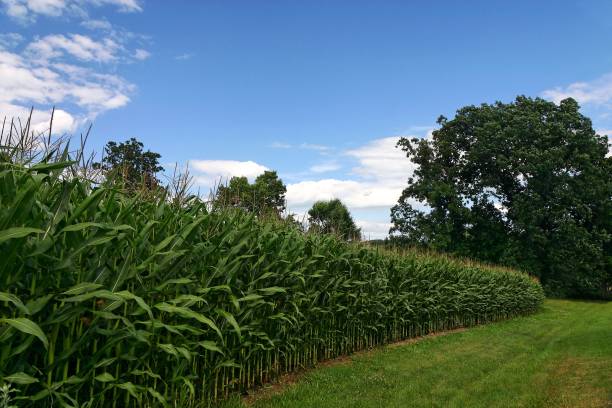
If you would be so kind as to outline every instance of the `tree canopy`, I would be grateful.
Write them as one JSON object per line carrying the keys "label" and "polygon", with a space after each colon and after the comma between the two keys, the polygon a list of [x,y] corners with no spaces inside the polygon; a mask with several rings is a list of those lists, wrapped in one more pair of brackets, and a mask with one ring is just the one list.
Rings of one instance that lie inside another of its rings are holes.
{"label": "tree canopy", "polygon": [[96,167],[102,169],[105,173],[107,180],[124,182],[125,187],[129,190],[135,190],[143,187],[149,190],[159,185],[159,181],[156,174],[164,169],[159,163],[161,155],[150,150],[144,151],[144,144],[133,137],[125,142],[117,143],[113,141],[109,141],[104,148],[104,154],[101,163],[96,163]]}
{"label": "tree canopy", "polygon": [[246,177],[232,177],[227,185],[220,185],[217,190],[214,201],[216,207],[232,207],[241,208],[247,211],[260,215],[268,214],[280,215],[285,209],[285,200],[286,186],[278,176],[276,171],[266,171],[258,176],[252,185]]}
{"label": "tree canopy", "polygon": [[393,225],[391,232],[410,243],[484,260],[520,267],[538,276],[550,295],[575,297],[600,297],[609,295],[612,288],[612,158],[606,156],[608,152],[607,138],[596,134],[589,119],[580,113],[578,103],[572,99],[566,99],[557,104],[538,98],[517,97],[514,102],[468,106],[460,109],[452,120],[440,116],[432,139],[402,138],[398,144],[417,167],[391,214]]}
{"label": "tree canopy", "polygon": [[338,199],[326,201],[318,201],[313,204],[312,208],[308,211],[310,230],[315,232],[335,234],[346,240],[351,240],[356,241],[360,240],[361,231],[356,225],[347,207]]}

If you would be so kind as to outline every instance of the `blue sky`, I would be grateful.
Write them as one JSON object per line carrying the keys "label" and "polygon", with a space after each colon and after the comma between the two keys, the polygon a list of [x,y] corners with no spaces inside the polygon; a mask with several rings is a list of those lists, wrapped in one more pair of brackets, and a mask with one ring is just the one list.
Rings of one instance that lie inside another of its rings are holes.
{"label": "blue sky", "polygon": [[76,133],[93,120],[90,147],[100,151],[106,141],[137,137],[149,148],[162,154],[164,165],[189,163],[199,187],[206,191],[214,180],[240,174],[254,177],[266,168],[278,170],[288,187],[287,197],[290,210],[303,214],[315,199],[343,198],[368,237],[383,237],[388,229],[389,212],[411,172],[413,166],[393,147],[399,136],[426,136],[441,113],[451,118],[455,109],[468,104],[511,100],[517,95],[541,96],[557,101],[566,96],[576,97],[599,130],[612,129],[612,2],[606,1],[434,1],[430,2],[318,1],[0,0],[0,113],[10,116],[20,114],[26,106],[35,106],[40,129],[44,129],[50,107],[57,105],[56,132]]}

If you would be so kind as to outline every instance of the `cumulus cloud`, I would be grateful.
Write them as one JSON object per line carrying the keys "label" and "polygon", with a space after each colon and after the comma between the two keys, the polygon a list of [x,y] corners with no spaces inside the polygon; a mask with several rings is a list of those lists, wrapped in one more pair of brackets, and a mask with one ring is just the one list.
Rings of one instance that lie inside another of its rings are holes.
{"label": "cumulus cloud", "polygon": [[361,228],[362,234],[366,239],[381,239],[386,237],[392,225],[390,222],[379,222],[363,220],[356,220],[356,223],[359,228]]}
{"label": "cumulus cloud", "polygon": [[[60,134],[71,133],[80,125],[79,120],[69,113],[60,109],[56,109],[53,116],[53,134]],[[30,127],[36,134],[43,133],[47,133],[49,130],[51,115],[51,111],[32,111],[32,119]],[[5,117],[8,121],[11,118],[27,118],[31,110],[22,106],[5,103],[0,102],[0,111],[3,115],[0,119],[2,122]]]}
{"label": "cumulus cloud", "polygon": [[[292,212],[303,213],[316,201],[333,199],[337,198],[343,201],[352,213],[356,214],[356,222],[366,238],[382,238],[387,236],[390,226],[388,209],[396,203],[414,170],[415,166],[396,145],[400,137],[389,137],[374,140],[360,147],[343,152],[341,156],[355,160],[356,164],[345,178],[327,178],[315,180],[306,180],[288,184],[286,197],[288,209]],[[365,216],[368,220],[360,219],[359,216]]]}
{"label": "cumulus cloud", "polygon": [[566,98],[570,97],[582,104],[587,104],[600,105],[609,103],[612,99],[612,73],[608,73],[592,81],[580,82],[576,82],[563,87],[558,87],[542,92],[542,96],[551,100],[557,103]]}
{"label": "cumulus cloud", "polygon": [[[98,43],[85,40],[69,36],[54,36],[52,40],[48,36],[30,43],[21,54],[0,48],[0,115],[8,117],[24,117],[30,106],[36,106],[34,120],[37,124],[35,129],[48,125],[48,117],[43,119],[37,111],[50,111],[52,104],[61,108],[56,110],[54,130],[59,133],[71,131],[86,119],[93,119],[100,113],[126,105],[130,100],[130,95],[134,90],[134,86],[117,75],[99,72],[85,66],[53,59],[59,58],[58,54],[65,54],[71,56],[71,60],[112,59],[112,55],[96,47]],[[40,52],[53,54],[54,56],[42,61],[38,58]],[[63,109],[72,106],[71,113]]]}
{"label": "cumulus cloud", "polygon": [[111,6],[121,12],[139,12],[143,10],[139,0],[0,0],[5,14],[21,23],[27,23],[34,22],[38,16],[53,17],[57,17],[65,15],[86,17],[88,7]]}
{"label": "cumulus cloud", "polygon": [[[29,106],[35,106],[35,110],[50,111],[53,105],[70,111],[56,109],[57,130],[61,130],[60,122],[64,122],[66,130],[88,119],[93,119],[100,113],[126,106],[136,87],[116,73],[119,64],[148,59],[151,53],[142,47],[148,41],[145,37],[114,27],[106,20],[93,20],[88,18],[86,8],[96,6],[111,6],[122,12],[142,11],[140,0],[0,0],[0,11],[23,21],[34,21],[37,16],[77,16],[83,19],[82,26],[96,31],[88,35],[73,33],[50,34],[36,37],[19,47],[25,40],[22,35],[15,33],[0,34],[0,114],[10,116],[29,110]],[[140,45],[134,49],[133,43]]]}
{"label": "cumulus cloud", "polygon": [[357,160],[358,165],[352,169],[352,173],[355,177],[344,179],[329,178],[317,180],[307,180],[287,185],[287,197],[288,205],[293,208],[303,208],[311,206],[317,200],[341,199],[350,209],[379,208],[388,208],[395,204],[414,169],[414,165],[406,158],[403,152],[395,147],[400,137],[389,137],[375,140],[361,147],[347,151],[346,155]]}
{"label": "cumulus cloud", "polygon": [[195,184],[200,187],[208,188],[212,188],[220,183],[226,183],[232,177],[246,177],[251,181],[269,168],[253,161],[217,160],[189,160],[189,166],[193,174]]}
{"label": "cumulus cloud", "polygon": [[[356,164],[348,175],[342,178],[327,178],[304,180],[287,184],[286,198],[288,211],[303,217],[315,201],[338,198],[342,200],[351,211],[365,216],[367,220],[356,218],[356,222],[363,230],[366,237],[373,238],[381,238],[387,235],[390,225],[388,221],[388,209],[396,203],[410,176],[414,170],[414,166],[405,156],[404,152],[396,148],[399,137],[389,137],[375,140],[360,147],[339,153],[339,157],[355,160]],[[210,160],[191,160],[189,164],[193,174],[196,185],[207,188],[213,188],[216,184],[227,182],[232,176],[245,176],[252,180],[269,168],[252,161]],[[319,173],[338,170],[340,166],[337,161],[329,161],[311,167],[308,172],[302,173],[302,177],[314,176]],[[286,146],[280,144],[275,148],[304,148],[305,143]]]}
{"label": "cumulus cloud", "polygon": [[101,74],[84,67],[61,63],[46,65],[40,65],[34,60],[6,51],[0,51],[0,103],[43,104],[48,105],[52,104],[73,103],[93,114],[120,107],[129,102],[129,95],[134,87],[118,76],[109,74]]}
{"label": "cumulus cloud", "polygon": [[382,181],[387,184],[394,183],[405,184],[409,175],[413,172],[415,166],[411,161],[407,160],[405,153],[400,149],[396,147],[399,137],[388,137],[375,140],[364,146],[359,148],[347,151],[346,154],[355,158],[359,161],[359,166],[353,169],[355,173],[363,177],[364,179]]}
{"label": "cumulus cloud", "polygon": [[350,208],[384,208],[389,207],[396,202],[402,190],[386,185],[377,185],[376,183],[353,180],[327,179],[312,181],[304,181],[287,185],[287,194],[286,194],[288,206],[292,208],[310,207],[315,201],[324,200],[328,200],[337,198],[341,200]]}

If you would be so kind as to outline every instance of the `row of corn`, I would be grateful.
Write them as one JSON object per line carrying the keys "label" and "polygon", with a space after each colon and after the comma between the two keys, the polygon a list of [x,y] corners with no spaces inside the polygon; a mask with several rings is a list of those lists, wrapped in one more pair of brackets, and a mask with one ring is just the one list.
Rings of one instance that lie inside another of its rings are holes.
{"label": "row of corn", "polygon": [[330,236],[308,235],[282,223],[262,222],[242,212],[210,211],[197,198],[175,206],[161,194],[151,196],[127,195],[112,187],[96,186],[70,174],[70,161],[26,166],[0,162],[0,385],[10,385],[15,406],[76,407],[204,406],[235,392],[242,392],[287,372],[339,355],[432,332],[500,320],[536,311],[544,297],[539,283],[526,274],[429,255],[385,253],[340,241]]}

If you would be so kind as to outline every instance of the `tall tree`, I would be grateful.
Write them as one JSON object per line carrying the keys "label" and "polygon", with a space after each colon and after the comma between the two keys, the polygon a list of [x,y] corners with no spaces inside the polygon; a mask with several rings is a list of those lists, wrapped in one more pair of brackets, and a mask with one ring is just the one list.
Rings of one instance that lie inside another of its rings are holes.
{"label": "tall tree", "polygon": [[361,231],[356,225],[347,207],[338,199],[326,201],[318,201],[314,203],[312,207],[308,212],[309,218],[310,230],[315,232],[335,234],[346,240],[360,241],[361,235]]}
{"label": "tall tree", "polygon": [[125,142],[117,143],[113,141],[109,141],[104,149],[104,156],[101,163],[96,163],[96,167],[100,168],[105,171],[107,180],[123,182],[125,187],[129,190],[136,190],[141,188],[152,189],[160,184],[156,174],[164,169],[159,163],[161,155],[150,150],[144,151],[144,144],[133,137]]}
{"label": "tall tree", "polygon": [[286,187],[275,171],[266,171],[258,176],[251,185],[246,177],[232,177],[227,185],[222,185],[218,187],[214,202],[217,207],[236,207],[261,215],[280,215],[285,209],[285,199]]}
{"label": "tall tree", "polygon": [[452,121],[440,116],[432,140],[402,138],[398,144],[417,167],[398,203],[391,211],[394,232],[407,241],[467,256],[521,267],[539,276],[548,293],[556,296],[599,297],[612,295],[612,158],[606,156],[608,152],[607,138],[596,134],[589,119],[579,113],[579,105],[572,99],[563,100],[559,105],[539,98],[518,97],[512,104],[499,103],[460,108]]}

